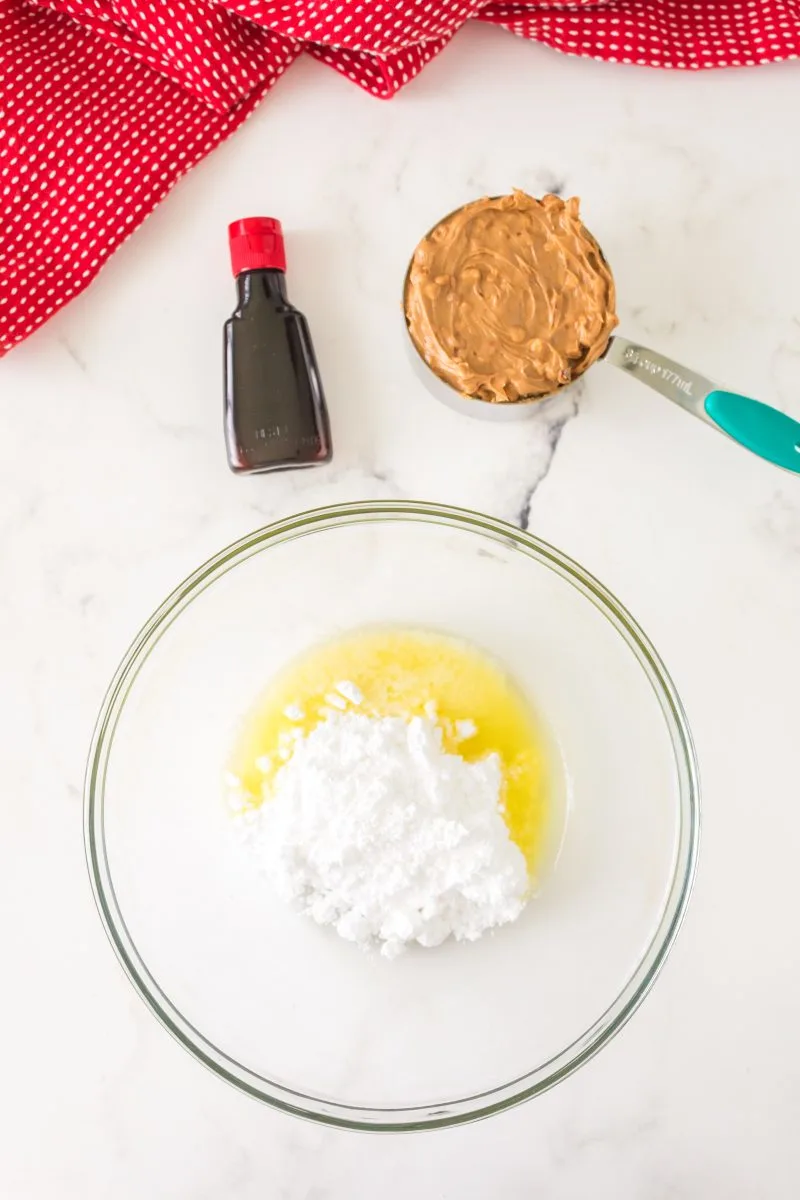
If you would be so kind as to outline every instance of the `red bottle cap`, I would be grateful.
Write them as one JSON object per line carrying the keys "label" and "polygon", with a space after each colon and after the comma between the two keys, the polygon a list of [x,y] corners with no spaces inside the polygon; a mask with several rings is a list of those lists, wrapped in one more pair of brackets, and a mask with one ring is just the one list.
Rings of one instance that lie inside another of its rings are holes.
{"label": "red bottle cap", "polygon": [[265,217],[252,217],[233,222],[228,227],[229,242],[233,275],[237,276],[244,271],[260,269],[276,269],[286,272],[285,250],[281,224],[277,219]]}

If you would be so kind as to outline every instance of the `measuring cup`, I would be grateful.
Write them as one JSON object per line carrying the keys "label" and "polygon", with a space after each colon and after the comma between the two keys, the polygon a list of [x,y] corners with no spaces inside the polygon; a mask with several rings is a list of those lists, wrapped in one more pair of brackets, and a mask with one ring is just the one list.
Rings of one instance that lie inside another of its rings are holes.
{"label": "measuring cup", "polygon": [[[604,353],[594,366],[604,362],[621,370],[677,404],[686,411],[762,458],[786,470],[800,474],[800,423],[784,413],[757,400],[726,390],[706,377],[638,343],[613,334]],[[433,371],[422,356],[412,339],[405,320],[407,337],[413,366],[429,391],[449,407],[465,415],[501,422],[535,416],[537,404],[544,396],[504,403],[492,402],[464,395]],[[403,312],[407,312],[406,297],[411,268],[409,263],[403,290]],[[564,385],[549,394],[554,395],[571,385]]]}

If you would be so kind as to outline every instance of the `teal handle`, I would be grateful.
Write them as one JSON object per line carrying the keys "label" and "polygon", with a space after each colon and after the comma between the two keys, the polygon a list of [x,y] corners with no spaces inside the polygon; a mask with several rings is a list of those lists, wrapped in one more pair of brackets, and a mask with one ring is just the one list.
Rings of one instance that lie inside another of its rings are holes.
{"label": "teal handle", "polygon": [[749,450],[780,467],[800,474],[800,423],[780,411],[760,402],[742,395],[720,390],[709,392],[704,404],[706,414],[720,429]]}

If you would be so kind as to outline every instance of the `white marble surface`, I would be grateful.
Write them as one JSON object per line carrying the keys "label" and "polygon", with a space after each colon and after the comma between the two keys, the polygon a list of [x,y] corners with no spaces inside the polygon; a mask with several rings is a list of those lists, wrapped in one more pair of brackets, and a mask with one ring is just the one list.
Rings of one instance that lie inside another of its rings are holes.
{"label": "white marble surface", "polygon": [[[488,28],[470,28],[393,103],[379,103],[320,65],[297,63],[247,126],[186,179],[80,299],[0,364],[0,639],[2,659],[0,940],[3,948],[0,1194],[10,1200],[367,1200],[378,1193],[392,1200],[528,1200],[795,1197],[800,1166],[800,1056],[796,1031],[800,978],[796,940],[800,691],[800,478],[781,474],[606,367],[526,426],[490,427],[439,408],[412,379],[399,332],[399,288],[407,256],[421,231],[463,199],[513,186],[574,191],[617,273],[624,332],[800,416],[800,175],[796,154],[797,66],[703,75],[667,74],[566,59]],[[653,993],[623,1033],[589,1065],[549,1094],[502,1117],[451,1132],[385,1138],[328,1131],[282,1116],[245,1099],[203,1070],[156,1024],[121,973],[93,909],[82,852],[81,779],[92,725],[106,682],[135,629],[176,581],[225,542],[280,514],[336,500],[398,496],[458,502],[518,521],[577,557],[625,601],[658,645],[682,692],[695,733],[704,783],[704,836],[696,891],[679,941]],[[312,322],[337,440],[334,465],[316,473],[236,479],[225,468],[220,419],[220,326],[234,302],[224,234],[228,219],[262,210],[281,215],[288,229],[292,296]]]}

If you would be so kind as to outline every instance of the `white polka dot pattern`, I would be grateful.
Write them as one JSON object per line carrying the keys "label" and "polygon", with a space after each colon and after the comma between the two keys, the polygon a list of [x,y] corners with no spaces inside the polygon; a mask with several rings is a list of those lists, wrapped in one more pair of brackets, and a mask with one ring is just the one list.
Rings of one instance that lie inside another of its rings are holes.
{"label": "white polka dot pattern", "polygon": [[19,342],[89,283],[113,251],[141,222],[183,174],[245,119],[296,56],[306,50],[378,97],[391,97],[444,47],[463,22],[474,16],[568,54],[674,69],[753,65],[797,57],[800,52],[800,0],[530,0],[513,4],[482,0],[149,0],[0,0],[0,102],[4,135],[0,144],[0,355]]}
{"label": "white polka dot pattern", "polygon": [[526,38],[541,41],[564,53],[592,57],[606,61],[674,69],[698,69],[707,67],[750,66],[796,58],[800,53],[800,0],[621,0],[597,4],[590,0],[574,0],[566,4],[534,3],[496,3],[485,6],[479,17]]}
{"label": "white polka dot pattern", "polygon": [[225,113],[236,103],[273,74],[277,63],[292,61],[291,42],[278,34],[260,26],[209,0],[41,0],[34,0],[50,9],[73,16],[85,28],[171,78],[217,111]]}

